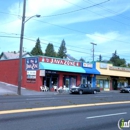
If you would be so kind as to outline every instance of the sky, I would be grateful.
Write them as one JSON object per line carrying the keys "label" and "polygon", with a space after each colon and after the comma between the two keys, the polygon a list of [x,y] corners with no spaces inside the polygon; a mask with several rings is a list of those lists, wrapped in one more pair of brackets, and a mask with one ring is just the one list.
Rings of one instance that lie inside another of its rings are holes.
{"label": "sky", "polygon": [[[67,53],[73,57],[78,59],[82,58],[87,61],[92,61],[93,47],[91,43],[95,43],[94,50],[94,60],[98,60],[100,54],[103,60],[109,60],[112,55],[116,50],[120,58],[124,58],[130,63],[129,53],[130,55],[130,22],[129,24],[130,16],[130,0],[70,0],[26,0],[26,20],[28,20],[24,25],[25,29],[24,30],[24,34],[23,47],[25,51],[30,52],[35,45],[37,38],[40,38],[42,50],[44,53],[47,46],[51,42],[54,46],[56,53],[60,46],[63,39],[64,39],[66,43]],[[21,24],[22,20],[23,4],[23,0],[0,0],[0,52],[8,52],[19,51],[20,44]],[[39,18],[32,17],[38,14],[42,16]]]}

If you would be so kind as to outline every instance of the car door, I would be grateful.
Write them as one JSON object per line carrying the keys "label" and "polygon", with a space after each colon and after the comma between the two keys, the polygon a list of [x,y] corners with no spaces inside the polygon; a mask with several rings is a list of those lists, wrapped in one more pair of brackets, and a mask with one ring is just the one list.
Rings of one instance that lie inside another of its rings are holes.
{"label": "car door", "polygon": [[80,87],[84,94],[85,92],[86,94],[86,89],[84,84],[81,84],[81,87]]}
{"label": "car door", "polygon": [[88,93],[92,93],[93,91],[92,87],[90,87],[92,86],[87,84],[86,87],[86,92]]}

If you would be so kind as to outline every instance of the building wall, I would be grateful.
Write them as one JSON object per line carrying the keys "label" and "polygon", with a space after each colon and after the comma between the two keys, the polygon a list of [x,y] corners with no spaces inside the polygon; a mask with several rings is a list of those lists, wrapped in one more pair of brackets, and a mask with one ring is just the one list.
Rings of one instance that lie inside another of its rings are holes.
{"label": "building wall", "polygon": [[[4,82],[18,86],[18,76],[19,60],[17,59],[14,59],[10,60],[0,60],[0,81]],[[39,76],[39,71],[37,71],[36,80],[36,82],[27,82],[27,73],[25,69],[25,59],[23,59],[22,62],[22,84],[21,86],[26,88],[29,89],[33,90],[40,91],[40,87],[42,84],[42,77]]]}
{"label": "building wall", "polygon": [[40,74],[39,75],[40,71],[39,69],[36,73],[36,81],[35,82],[29,81],[31,82],[28,82],[26,76],[27,78],[27,73],[24,69],[23,76],[24,76],[23,79],[24,79],[23,82],[23,86],[28,89],[33,90],[40,91],[40,86],[42,86],[43,79],[44,78],[39,76]]}
{"label": "building wall", "polygon": [[[117,70],[111,70],[108,68],[114,65],[110,64],[106,64],[106,68],[105,65],[103,69],[103,66],[101,69],[101,64],[103,63],[97,62],[96,64],[96,68],[100,73],[100,75],[106,75],[113,76],[126,77],[130,77],[130,72],[123,71]],[[120,68],[121,68],[121,67],[120,66]]]}
{"label": "building wall", "polygon": [[17,85],[18,85],[18,62],[19,64],[18,60],[0,60],[0,81],[12,84]]}

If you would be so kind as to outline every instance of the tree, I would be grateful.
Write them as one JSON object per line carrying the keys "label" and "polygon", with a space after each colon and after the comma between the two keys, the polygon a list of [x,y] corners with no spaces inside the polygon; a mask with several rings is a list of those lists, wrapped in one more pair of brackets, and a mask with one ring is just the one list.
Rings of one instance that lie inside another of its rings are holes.
{"label": "tree", "polygon": [[46,48],[45,53],[44,55],[47,56],[52,57],[56,57],[56,52],[55,52],[53,44],[49,43]]}
{"label": "tree", "polygon": [[127,66],[128,67],[130,68],[130,63],[128,63]]}
{"label": "tree", "polygon": [[103,56],[99,55],[99,61],[102,61],[102,57]]}
{"label": "tree", "polygon": [[36,40],[36,44],[34,48],[32,49],[31,54],[34,55],[43,55],[43,52],[42,52],[39,38]]}
{"label": "tree", "polygon": [[59,58],[66,58],[67,56],[66,52],[67,54],[67,52],[65,40],[63,39],[61,43],[61,47],[60,45],[57,56]]}
{"label": "tree", "polygon": [[122,59],[118,56],[116,50],[115,53],[112,54],[112,56],[109,61],[115,66],[119,66],[126,67],[126,61],[123,57]]}
{"label": "tree", "polygon": [[84,62],[86,61],[81,57],[79,61]]}

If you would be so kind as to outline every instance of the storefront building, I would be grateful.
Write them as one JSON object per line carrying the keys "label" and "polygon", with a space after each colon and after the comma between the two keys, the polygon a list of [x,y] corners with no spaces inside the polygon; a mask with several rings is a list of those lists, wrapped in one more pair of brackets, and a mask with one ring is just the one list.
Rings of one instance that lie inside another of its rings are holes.
{"label": "storefront building", "polygon": [[[22,87],[33,90],[40,91],[40,87],[45,85],[46,86],[48,87],[50,91],[54,91],[54,86],[57,86],[57,88],[65,86],[68,88],[79,85],[81,83],[87,83],[92,85],[92,87],[95,87],[96,85],[96,75],[97,75],[101,74],[96,69],[95,64],[88,63],[84,63],[77,61],[72,61],[64,59],[54,58],[50,57],[38,56],[37,57],[33,57],[25,58],[22,59]],[[14,59],[10,60],[0,60],[0,81],[10,83],[16,85],[18,85],[18,73],[19,59]]]}
{"label": "storefront building", "polygon": [[44,72],[43,76],[42,74],[43,85],[47,85],[45,86],[49,87],[49,90],[53,91],[54,86],[61,87],[66,86],[64,87],[70,88],[74,86],[78,86],[79,84],[84,83],[91,84],[93,88],[94,87],[96,86],[96,75],[100,73],[96,70],[96,69],[94,65],[89,63],[84,63],[77,61],[71,61],[63,59],[54,58],[46,57],[41,57],[40,60],[39,66],[39,70]]}
{"label": "storefront building", "polygon": [[128,85],[129,83],[130,85],[130,68],[120,67],[113,66],[112,64],[97,62],[96,63],[96,68],[100,73],[100,75],[97,75],[96,78],[96,83],[98,87],[100,87],[101,90],[109,91],[110,90],[117,90],[123,87]]}

